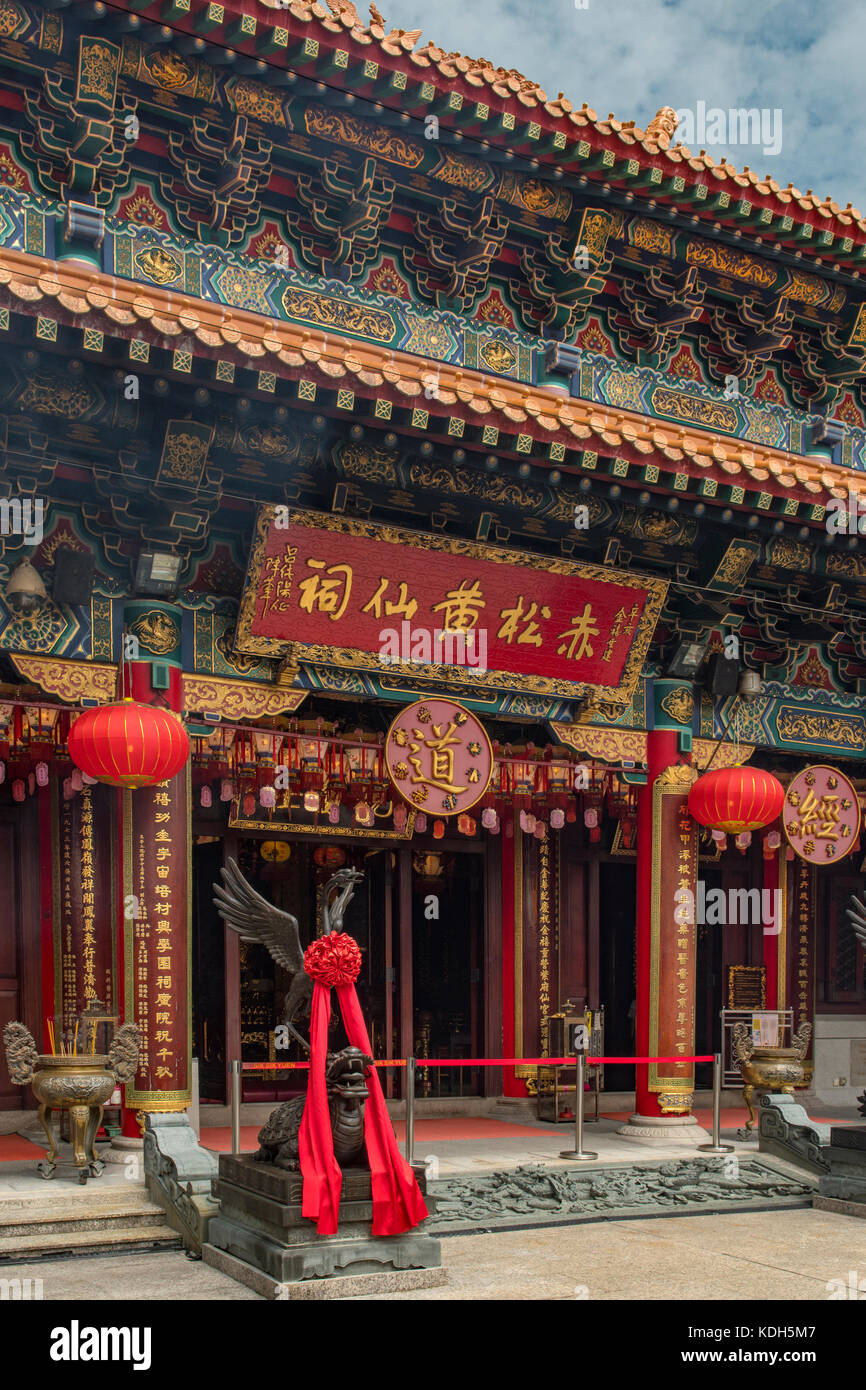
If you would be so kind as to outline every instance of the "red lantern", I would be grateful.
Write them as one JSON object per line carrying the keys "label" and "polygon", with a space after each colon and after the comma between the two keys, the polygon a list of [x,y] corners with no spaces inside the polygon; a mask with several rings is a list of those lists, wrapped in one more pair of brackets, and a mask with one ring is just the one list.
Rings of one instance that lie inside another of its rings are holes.
{"label": "red lantern", "polygon": [[338,846],[323,845],[316,848],[313,855],[314,862],[317,866],[335,870],[345,865],[347,858],[346,850]]}
{"label": "red lantern", "polygon": [[733,834],[758,829],[772,823],[781,814],[785,795],[783,786],[773,775],[758,768],[734,767],[707,773],[694,783],[688,796],[688,809],[695,820],[706,826]]}
{"label": "red lantern", "polygon": [[68,751],[72,760],[81,771],[101,782],[131,790],[172,778],[186,763],[190,750],[188,733],[180,719],[166,709],[127,700],[86,710],[76,718],[68,737]]}

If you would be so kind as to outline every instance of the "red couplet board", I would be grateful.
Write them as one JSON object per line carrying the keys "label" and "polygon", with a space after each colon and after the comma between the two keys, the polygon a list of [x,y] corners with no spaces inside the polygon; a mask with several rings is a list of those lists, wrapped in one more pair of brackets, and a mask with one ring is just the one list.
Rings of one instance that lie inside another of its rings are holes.
{"label": "red couplet board", "polygon": [[625,700],[635,685],[666,594],[666,581],[591,565],[321,514],[266,507],[259,515],[237,630],[238,651],[274,657],[290,650],[300,660],[470,684],[569,695],[591,688],[607,698]]}

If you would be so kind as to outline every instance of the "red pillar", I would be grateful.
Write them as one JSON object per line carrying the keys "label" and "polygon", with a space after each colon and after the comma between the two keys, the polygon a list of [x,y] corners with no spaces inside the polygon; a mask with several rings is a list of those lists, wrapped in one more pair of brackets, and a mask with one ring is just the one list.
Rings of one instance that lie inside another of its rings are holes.
{"label": "red pillar", "polygon": [[[680,679],[655,680],[646,694],[652,726],[647,735],[647,783],[639,794],[637,860],[636,992],[635,1038],[637,1055],[694,1055],[695,924],[678,925],[677,889],[687,887],[695,904],[697,868],[697,843],[694,825],[685,808],[689,780],[677,780],[668,770],[690,762],[694,707],[693,687]],[[653,1121],[673,1114],[681,1117],[691,1109],[691,1095],[679,1105],[669,1097],[655,1068],[639,1064],[636,1069],[636,1115]],[[658,1068],[661,1074],[672,1078],[671,1092],[681,1088],[688,1069],[680,1065]],[[656,785],[661,777],[673,794],[661,796]]]}
{"label": "red pillar", "polygon": [[40,885],[42,1006],[43,1029],[36,1041],[45,1053],[50,1050],[47,1020],[54,1017],[61,1007],[62,989],[60,998],[56,996],[55,966],[54,882],[56,871],[53,858],[51,797],[57,795],[56,786],[51,788],[41,788],[38,793],[38,818]]}
{"label": "red pillar", "polygon": [[[188,842],[189,800],[188,768],[168,781],[124,793],[123,868],[125,901],[135,907],[125,922],[125,1016],[141,1028],[140,1066],[125,1090],[127,1113],[183,1112],[190,1105],[189,939],[188,926],[189,873]],[[137,1133],[127,1121],[124,1134]]]}
{"label": "red pillar", "polygon": [[[780,903],[778,914],[774,913],[772,924],[765,921],[762,912],[763,930],[763,962],[766,973],[766,1006],[768,1010],[778,1009],[778,967],[780,948],[784,950],[780,934],[784,924],[782,918],[782,908]],[[780,884],[780,854],[778,849],[763,858],[763,889],[769,896],[764,900],[772,904],[776,902],[774,895]]]}

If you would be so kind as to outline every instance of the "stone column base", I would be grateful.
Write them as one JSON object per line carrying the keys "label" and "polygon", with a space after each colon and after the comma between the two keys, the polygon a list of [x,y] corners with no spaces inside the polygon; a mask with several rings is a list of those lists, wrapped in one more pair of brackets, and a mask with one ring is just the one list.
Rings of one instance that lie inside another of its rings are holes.
{"label": "stone column base", "polygon": [[695,1146],[706,1140],[706,1134],[694,1115],[646,1116],[634,1114],[625,1125],[617,1130],[617,1134],[623,1137],[638,1139],[665,1139],[668,1143],[686,1146]]}
{"label": "stone column base", "polygon": [[109,1145],[100,1145],[99,1156],[102,1162],[114,1164],[124,1164],[128,1162],[130,1155],[138,1155],[142,1179],[144,1174],[143,1165],[143,1138],[115,1135]]}

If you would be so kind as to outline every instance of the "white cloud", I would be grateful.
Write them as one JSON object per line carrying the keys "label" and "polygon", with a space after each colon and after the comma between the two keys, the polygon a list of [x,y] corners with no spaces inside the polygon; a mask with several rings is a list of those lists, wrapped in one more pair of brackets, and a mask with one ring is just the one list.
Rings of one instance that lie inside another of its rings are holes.
{"label": "white cloud", "polygon": [[778,182],[832,197],[843,206],[850,200],[866,217],[866,176],[861,129],[866,111],[863,76],[866,65],[866,25],[862,0],[836,0],[830,5],[804,0],[589,0],[585,10],[570,0],[435,0],[385,0],[379,5],[388,24],[406,29],[423,28],[422,45],[430,38],[441,47],[521,71],[555,97],[560,91],[579,107],[585,101],[599,113],[645,125],[662,105],[693,109],[700,99],[709,107],[782,109],[783,140],[779,154],[771,157],[751,146],[706,146],[713,157],[772,176]]}

